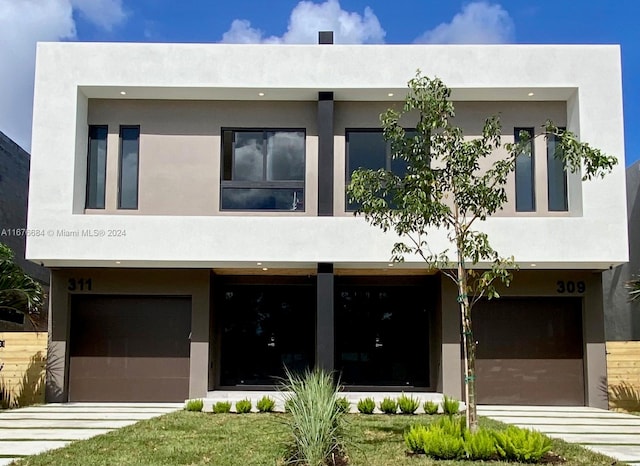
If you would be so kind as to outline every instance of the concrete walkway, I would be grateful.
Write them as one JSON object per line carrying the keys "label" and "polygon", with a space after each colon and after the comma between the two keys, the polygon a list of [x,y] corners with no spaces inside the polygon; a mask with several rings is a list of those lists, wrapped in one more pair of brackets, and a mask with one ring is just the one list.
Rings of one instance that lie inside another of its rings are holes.
{"label": "concrete walkway", "polygon": [[4,466],[23,456],[34,455],[49,450],[63,447],[75,440],[82,440],[111,431],[115,429],[181,409],[183,403],[67,403],[63,404],[50,404],[4,411],[0,411],[0,466]]}
{"label": "concrete walkway", "polygon": [[635,466],[640,466],[640,417],[621,413],[586,407],[523,406],[496,406],[484,405],[478,407],[478,414],[492,419],[526,428],[534,429],[553,437],[577,444]]}

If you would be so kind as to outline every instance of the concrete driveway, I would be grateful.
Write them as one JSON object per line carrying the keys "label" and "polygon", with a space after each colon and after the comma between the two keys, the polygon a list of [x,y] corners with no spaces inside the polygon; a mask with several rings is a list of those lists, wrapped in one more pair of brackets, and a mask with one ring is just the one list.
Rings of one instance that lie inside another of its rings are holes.
{"label": "concrete driveway", "polygon": [[87,439],[137,422],[141,420],[148,419],[181,409],[183,403],[66,403],[64,404],[50,404],[3,411],[0,411],[0,466],[6,465],[23,456],[33,455],[49,450],[63,447],[75,440]]}
{"label": "concrete driveway", "polygon": [[523,406],[498,406],[484,405],[478,407],[478,414],[492,419],[526,428],[534,429],[553,437],[561,439],[571,443],[576,443],[592,450],[609,456],[632,465],[640,466],[640,417],[621,413],[586,407]]}

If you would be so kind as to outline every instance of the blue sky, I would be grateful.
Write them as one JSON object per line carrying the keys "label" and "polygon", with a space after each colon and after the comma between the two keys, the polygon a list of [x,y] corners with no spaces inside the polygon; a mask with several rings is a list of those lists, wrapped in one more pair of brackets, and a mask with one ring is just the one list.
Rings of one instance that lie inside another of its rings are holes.
{"label": "blue sky", "polygon": [[640,158],[640,107],[640,22],[640,0],[559,0],[548,2],[517,0],[488,1],[376,0],[321,0],[307,1],[285,0],[256,1],[174,0],[0,0],[0,129],[26,149],[30,149],[32,91],[35,43],[39,40],[190,42],[277,42],[294,43],[315,42],[318,29],[336,30],[336,42],[363,43],[527,43],[601,43],[621,45],[622,55],[625,124],[626,166]]}

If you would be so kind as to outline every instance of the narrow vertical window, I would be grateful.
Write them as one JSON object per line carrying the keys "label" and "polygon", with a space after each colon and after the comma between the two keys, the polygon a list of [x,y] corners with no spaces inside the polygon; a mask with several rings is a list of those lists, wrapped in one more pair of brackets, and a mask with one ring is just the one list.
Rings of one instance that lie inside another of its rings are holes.
{"label": "narrow vertical window", "polygon": [[548,211],[568,211],[567,190],[567,176],[560,149],[558,137],[552,134],[547,136],[547,175],[548,197]]}
{"label": "narrow vertical window", "polygon": [[105,203],[106,158],[108,126],[90,125],[88,133],[88,150],[86,192],[86,209],[105,209]]}
{"label": "narrow vertical window", "polygon": [[516,160],[515,172],[516,192],[516,212],[530,212],[535,211],[534,157],[533,132],[533,128],[515,128],[515,139],[516,143],[522,140],[521,133],[527,133],[529,141],[528,148],[521,153],[517,155]]}
{"label": "narrow vertical window", "polygon": [[137,126],[121,126],[120,129],[119,187],[119,202],[118,207],[121,209],[138,209],[138,186],[139,164],[139,144],[140,128]]}

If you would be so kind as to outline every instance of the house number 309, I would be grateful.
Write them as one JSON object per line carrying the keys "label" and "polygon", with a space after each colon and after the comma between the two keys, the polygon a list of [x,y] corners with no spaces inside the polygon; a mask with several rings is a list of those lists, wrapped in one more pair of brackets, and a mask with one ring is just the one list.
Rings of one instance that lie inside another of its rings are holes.
{"label": "house number 309", "polygon": [[586,286],[584,281],[580,281],[576,282],[572,281],[557,281],[557,292],[562,294],[565,293],[584,293],[586,290]]}

